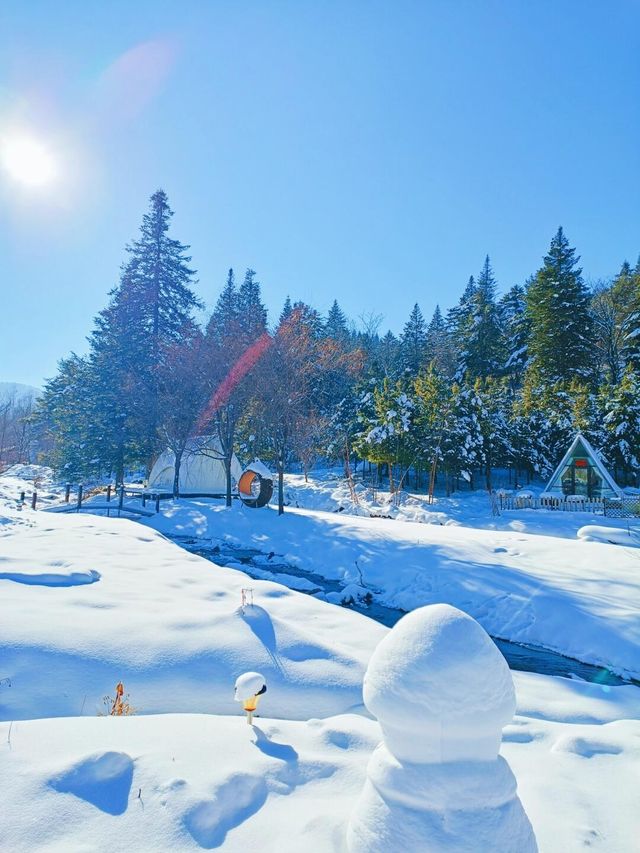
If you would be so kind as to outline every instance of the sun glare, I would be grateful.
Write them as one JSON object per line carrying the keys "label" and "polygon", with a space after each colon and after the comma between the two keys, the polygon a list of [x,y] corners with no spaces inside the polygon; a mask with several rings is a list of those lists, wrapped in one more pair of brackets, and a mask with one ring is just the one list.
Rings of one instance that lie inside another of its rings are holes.
{"label": "sun glare", "polygon": [[5,171],[16,181],[25,185],[33,187],[43,186],[51,182],[56,176],[56,165],[53,157],[48,149],[41,143],[32,137],[25,135],[11,135],[0,139],[0,162]]}

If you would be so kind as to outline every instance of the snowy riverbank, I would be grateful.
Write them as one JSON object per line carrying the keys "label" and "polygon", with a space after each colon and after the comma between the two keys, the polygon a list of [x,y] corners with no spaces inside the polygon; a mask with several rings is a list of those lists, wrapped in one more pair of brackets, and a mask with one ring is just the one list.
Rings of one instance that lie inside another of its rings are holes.
{"label": "snowy riverbank", "polygon": [[[261,849],[273,853],[301,848],[342,853],[347,819],[363,784],[366,765],[380,735],[377,722],[364,716],[360,682],[371,653],[388,629],[363,616],[191,555],[146,525],[122,519],[21,510],[8,500],[0,508],[0,778],[4,779],[0,847],[16,853],[111,850],[115,835],[137,850]],[[625,606],[631,614],[637,587],[629,548],[521,534],[443,527],[296,510],[279,519],[272,510],[226,510],[212,501],[167,503],[150,524],[172,532],[275,550],[333,577],[350,577],[356,558],[366,581],[386,595],[414,596],[418,584],[432,584],[424,595],[464,594],[471,613],[483,588],[492,590],[484,615],[520,632],[537,628],[566,639],[559,621],[582,614],[586,627],[571,626],[581,644],[593,629],[602,649],[615,659],[633,651],[633,621],[625,626]],[[517,716],[504,730],[501,750],[516,775],[520,799],[533,825],[541,853],[577,853],[586,847],[606,853],[627,853],[637,836],[634,773],[640,754],[640,690],[633,686],[616,687],[516,672]],[[258,668],[269,680],[256,733],[248,729],[233,700],[233,682],[241,671]],[[96,716],[120,678],[138,715],[119,719]],[[527,623],[517,605],[536,582],[539,588],[526,612],[537,617]],[[240,608],[242,587],[253,587],[254,607]]]}

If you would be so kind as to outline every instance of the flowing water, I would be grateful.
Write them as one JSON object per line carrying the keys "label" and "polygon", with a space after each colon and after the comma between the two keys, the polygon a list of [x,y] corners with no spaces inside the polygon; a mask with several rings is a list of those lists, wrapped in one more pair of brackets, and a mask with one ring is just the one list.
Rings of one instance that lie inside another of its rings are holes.
{"label": "flowing water", "polygon": [[[278,561],[278,555],[267,555],[255,549],[234,547],[223,543],[204,545],[202,540],[180,537],[173,540],[189,551],[205,558],[218,565],[240,568],[248,575],[259,580],[272,580],[302,592],[314,595],[332,593],[342,593],[344,584]],[[510,669],[550,675],[576,678],[604,685],[616,685],[629,683],[607,669],[584,663],[543,648],[516,643],[494,637],[494,641],[507,661]],[[370,602],[352,600],[345,605],[391,628],[406,612],[381,604],[372,594]]]}

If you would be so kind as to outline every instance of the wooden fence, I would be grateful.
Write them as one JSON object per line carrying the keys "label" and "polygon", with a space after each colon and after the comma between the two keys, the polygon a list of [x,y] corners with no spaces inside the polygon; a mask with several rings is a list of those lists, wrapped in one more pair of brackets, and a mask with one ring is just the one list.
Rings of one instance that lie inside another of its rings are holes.
{"label": "wooden fence", "polygon": [[599,498],[584,498],[577,496],[562,498],[549,496],[533,497],[513,495],[498,495],[498,499],[500,510],[536,509],[545,509],[566,512],[577,512],[599,514],[613,518],[629,518],[640,517],[640,497],[625,497],[617,499]]}

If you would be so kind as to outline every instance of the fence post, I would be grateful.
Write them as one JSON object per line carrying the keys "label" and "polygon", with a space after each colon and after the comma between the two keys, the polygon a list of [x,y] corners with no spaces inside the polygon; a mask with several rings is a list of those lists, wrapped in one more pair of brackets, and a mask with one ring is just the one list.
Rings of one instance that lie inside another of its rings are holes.
{"label": "fence post", "polygon": [[111,498],[111,491],[112,487],[110,483],[107,486],[107,491],[106,498],[107,502],[110,502]]}
{"label": "fence post", "polygon": [[121,510],[123,506],[124,496],[124,485],[121,485],[120,488],[119,493],[118,510]]}
{"label": "fence post", "polygon": [[143,491],[142,496],[142,506],[145,507],[146,505],[147,496],[146,492]]}
{"label": "fence post", "polygon": [[79,484],[78,488],[77,505],[77,511],[79,511],[81,507],[83,494],[83,484]]}
{"label": "fence post", "polygon": [[34,491],[32,495],[31,507],[33,511],[34,510],[36,509],[37,495],[37,491]]}
{"label": "fence post", "polygon": [[25,503],[25,491],[21,491],[20,494],[20,503],[23,504]]}
{"label": "fence post", "polygon": [[65,503],[69,503],[70,501],[70,497],[71,483],[67,482],[65,486]]}
{"label": "fence post", "polygon": [[159,514],[160,508],[160,495],[156,493],[155,502],[155,512]]}

